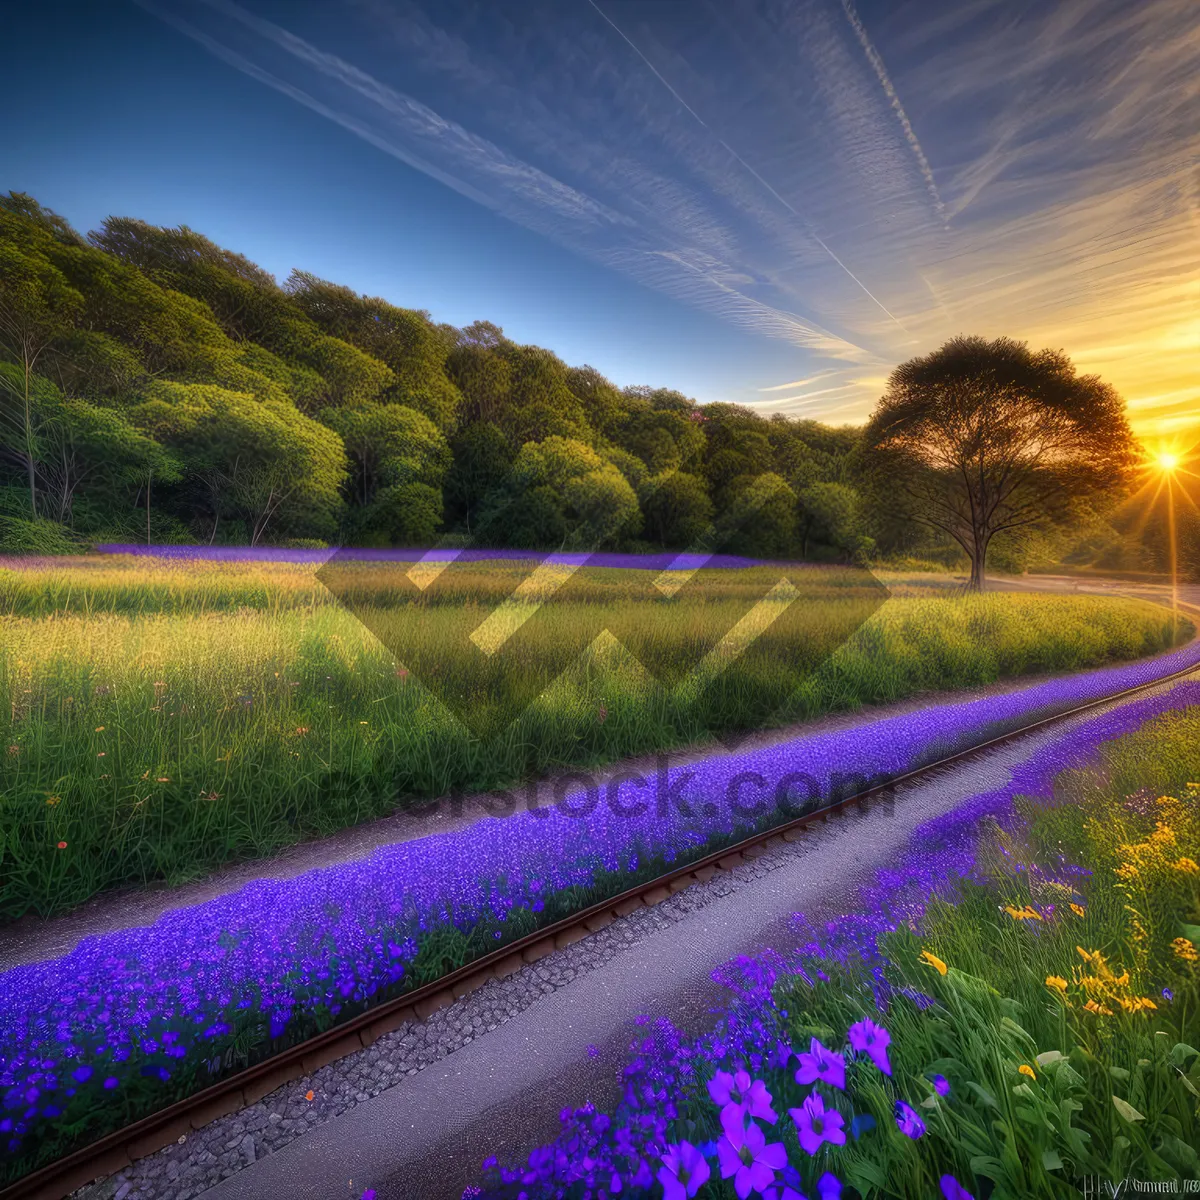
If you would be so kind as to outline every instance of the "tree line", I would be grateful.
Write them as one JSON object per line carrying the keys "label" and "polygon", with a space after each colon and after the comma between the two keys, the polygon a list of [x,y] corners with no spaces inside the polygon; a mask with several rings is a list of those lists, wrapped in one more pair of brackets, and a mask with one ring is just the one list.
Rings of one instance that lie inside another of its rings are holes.
{"label": "tree line", "polygon": [[393,547],[472,542],[497,548],[645,550],[702,546],[760,557],[859,560],[878,554],[970,559],[1027,558],[1038,537],[1101,511],[1100,496],[1127,484],[1131,441],[1119,398],[1097,379],[1077,377],[1064,355],[1029,352],[1021,343],[958,338],[930,357],[900,366],[866,430],[759,412],[733,403],[699,404],[672,388],[618,387],[591,366],[570,366],[544,347],[517,344],[486,320],[460,329],[296,269],[283,281],[193,230],[113,217],[85,237],[25,193],[0,195],[0,550],[59,549],[102,540]]}
{"label": "tree line", "polygon": [[90,539],[262,543],[313,541],[371,546],[422,546],[453,535],[483,544],[524,548],[682,548],[723,527],[748,555],[855,557],[875,545],[853,472],[857,432],[779,416],[768,419],[737,404],[698,404],[671,388],[617,387],[591,366],[571,367],[545,348],[517,344],[485,320],[460,329],[296,270],[281,284],[254,263],[187,228],[162,228],[129,218],[111,218],[85,238],[26,194],[0,196],[0,392],[0,512]]}

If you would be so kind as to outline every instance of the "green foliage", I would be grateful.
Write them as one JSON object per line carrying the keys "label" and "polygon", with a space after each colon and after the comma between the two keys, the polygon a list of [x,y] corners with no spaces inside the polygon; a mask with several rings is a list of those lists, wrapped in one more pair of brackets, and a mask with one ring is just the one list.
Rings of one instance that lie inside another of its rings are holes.
{"label": "green foliage", "polygon": [[714,510],[702,479],[695,475],[681,471],[669,471],[648,479],[642,488],[641,495],[645,534],[652,541],[664,546],[685,548],[697,542],[711,527]]}
{"label": "green foliage", "polygon": [[80,547],[61,524],[43,517],[32,520],[0,514],[0,553],[12,555],[66,555],[79,553]]}
{"label": "green foliage", "polygon": [[345,447],[334,432],[285,403],[256,400],[250,396],[207,385],[158,382],[146,389],[148,399],[130,409],[130,418],[138,427],[181,457],[196,488],[195,493],[216,526],[224,515],[244,521],[250,529],[250,542],[257,545],[269,526],[318,528],[333,526],[340,504],[339,490],[346,475]]}
{"label": "green foliage", "polygon": [[860,497],[852,488],[840,483],[818,482],[803,488],[799,494],[802,535],[802,552],[806,557],[810,538],[832,548],[840,555],[854,561],[864,561],[874,548],[874,540],[866,534]]}
{"label": "green foliage", "polygon": [[552,435],[544,440],[523,445],[505,482],[481,517],[481,528],[500,545],[558,544],[565,548],[591,550],[609,546],[637,532],[641,519],[636,493],[621,471],[585,443]]}
{"label": "green foliage", "polygon": [[[812,568],[814,599],[787,635],[787,657],[804,674],[800,686],[768,629],[764,655],[741,655],[712,687],[660,687],[622,654],[586,658],[542,694],[502,736],[473,737],[414,675],[400,675],[391,653],[316,577],[314,565],[108,560],[0,570],[0,747],[19,747],[5,762],[5,803],[0,806],[0,836],[11,849],[1,919],[71,907],[102,888],[160,878],[179,879],[237,857],[265,856],[292,842],[387,814],[408,799],[498,787],[555,770],[694,744],[719,730],[762,726],[763,695],[778,703],[774,723],[1037,671],[1078,669],[1158,650],[1170,643],[1170,618],[1154,605],[1108,599],[1003,595],[889,601],[846,641],[846,634],[877,601],[859,574],[832,567]],[[694,662],[778,579],[776,568],[704,570],[677,597],[646,600],[646,579],[624,569],[585,568],[572,577],[572,599],[551,605],[529,661],[498,655],[496,684],[502,700],[583,628],[637,628],[662,615],[659,640],[672,658]],[[463,613],[493,611],[527,575],[527,563],[489,563],[453,571],[423,613],[423,631],[445,671],[466,675],[480,655],[461,635]],[[358,562],[346,565],[363,602],[383,609],[414,602],[392,565]],[[52,847],[61,839],[76,849],[68,877]]]}
{"label": "green foliage", "polygon": [[[724,402],[700,406],[672,388],[618,387],[591,366],[571,367],[545,348],[516,344],[486,320],[457,330],[430,317],[294,269],[282,287],[267,270],[185,226],[161,227],[133,218],[111,217],[85,239],[27,195],[0,196],[0,358],[21,368],[20,385],[0,388],[0,487],[20,482],[29,496],[28,515],[52,516],[78,532],[127,528],[131,509],[145,508],[145,480],[154,479],[150,528],[207,541],[292,536],[380,545],[471,538],[522,547],[682,548],[703,539],[728,551],[768,557],[864,561],[877,553],[926,557],[954,553],[951,534],[901,519],[894,494],[879,495],[880,463],[859,454],[861,434]],[[99,440],[106,419],[130,469],[82,474],[68,504],[37,496],[49,458],[39,451],[31,396],[49,380],[68,404]],[[99,414],[139,412],[141,437],[159,437],[145,423],[165,385],[202,385],[267,406],[257,417],[240,408],[234,435],[159,443],[183,475],[176,481],[164,459],[151,467],[149,447],[129,443],[129,424]],[[1112,389],[1074,376],[1065,360],[1043,355],[1018,366],[1031,390],[1062,412],[1099,414],[1098,427],[1120,431]],[[996,562],[1016,570],[1066,548],[1011,530],[996,534]],[[550,479],[529,466],[547,445],[569,443],[599,457],[586,468]],[[303,419],[314,418],[343,443],[350,472],[338,500],[336,453]],[[1109,468],[1093,454],[1063,491],[1076,497]],[[318,480],[291,489],[285,502],[268,476],[305,474],[316,463]],[[297,454],[285,473],[279,453],[264,454],[264,438]],[[1065,505],[1082,521],[1085,507]]]}

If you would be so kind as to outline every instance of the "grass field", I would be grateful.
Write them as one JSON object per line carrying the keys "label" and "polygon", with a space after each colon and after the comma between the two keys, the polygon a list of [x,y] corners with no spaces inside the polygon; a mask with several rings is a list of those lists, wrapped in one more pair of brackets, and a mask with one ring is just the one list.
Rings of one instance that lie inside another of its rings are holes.
{"label": "grass field", "polygon": [[[434,586],[417,590],[395,564],[343,564],[323,582],[312,565],[92,559],[0,568],[1,920],[68,909],[105,888],[163,880],[176,884],[232,859],[267,855],[288,844],[391,812],[406,799],[503,786],[535,772],[686,745],[718,731],[762,727],[934,689],[960,688],[1034,672],[1065,672],[1161,651],[1172,642],[1171,617],[1150,604],[1112,599],[1012,595],[891,597],[865,571],[805,568],[780,600],[777,567],[701,571],[673,596],[653,588],[653,572],[600,568],[581,569],[493,655],[481,654],[468,636],[511,596],[506,612],[529,615],[531,599],[519,590],[529,568],[515,563],[477,564],[443,572]],[[494,718],[484,734],[471,721],[481,713]]]}

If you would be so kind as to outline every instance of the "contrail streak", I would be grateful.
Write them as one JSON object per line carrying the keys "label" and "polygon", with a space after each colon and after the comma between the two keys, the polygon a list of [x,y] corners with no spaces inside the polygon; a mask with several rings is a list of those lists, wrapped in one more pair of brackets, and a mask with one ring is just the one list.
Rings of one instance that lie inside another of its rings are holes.
{"label": "contrail streak", "polygon": [[923,177],[939,217],[944,226],[949,225],[945,209],[936,185],[932,170],[887,72],[882,60],[871,41],[862,22],[853,6],[852,0],[841,0],[844,11],[900,122],[907,141],[917,160]]}
{"label": "contrail streak", "polygon": [[715,138],[719,145],[783,206],[803,223],[809,235],[837,265],[889,319],[906,332],[910,332],[896,316],[881,302],[816,233],[807,219],[798,211],[770,184],[711,128],[671,85],[632,40],[607,15],[594,0],[587,1],[610,27],[625,41],[669,92],[702,127]]}

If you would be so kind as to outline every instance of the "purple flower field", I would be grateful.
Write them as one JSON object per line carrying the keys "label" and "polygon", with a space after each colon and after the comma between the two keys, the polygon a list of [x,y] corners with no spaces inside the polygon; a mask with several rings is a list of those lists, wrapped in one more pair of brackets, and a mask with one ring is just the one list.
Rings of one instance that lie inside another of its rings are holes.
{"label": "purple flower field", "polygon": [[[212,1081],[210,1064],[249,1038],[255,1058],[330,1025],[381,997],[422,982],[550,921],[656,874],[666,865],[697,858],[749,833],[828,802],[840,788],[851,791],[979,742],[1007,728],[1200,663],[1200,641],[1156,659],[1045,682],[1001,696],[912,712],[862,728],[797,738],[773,747],[708,760],[599,792],[568,791],[555,806],[481,820],[464,829],[379,848],[366,858],[285,880],[262,879],[207,903],[167,913],[153,925],[87,938],[62,958],[17,967],[0,976],[0,1085],[6,1158],[39,1156],[39,1146],[87,1109],[121,1124]],[[902,880],[917,880],[926,895],[952,850],[943,848],[925,863],[905,864],[878,902],[892,903]],[[1002,799],[987,797],[925,837],[951,847],[955,821],[969,823]],[[1118,718],[1128,722],[1166,701],[1148,699]]]}
{"label": "purple flower field", "polygon": [[[878,872],[875,883],[861,890],[849,912],[817,929],[800,913],[793,920],[813,939],[787,959],[773,952],[735,960],[714,975],[733,994],[711,1033],[689,1039],[662,1017],[630,1046],[630,1059],[622,1072],[623,1098],[611,1115],[590,1104],[562,1111],[559,1137],[533,1151],[524,1164],[505,1166],[492,1157],[484,1162],[485,1186],[466,1190],[464,1198],[540,1200],[569,1194],[582,1185],[593,1196],[692,1197],[706,1180],[727,1179],[741,1198],[755,1193],[776,1200],[799,1200],[802,1181],[779,1139],[784,1126],[778,1100],[758,1076],[770,1071],[811,1089],[801,1105],[786,1109],[803,1163],[828,1144],[832,1149],[813,1171],[820,1172],[848,1141],[870,1133],[877,1121],[866,1112],[847,1117],[827,1107],[815,1084],[825,1085],[825,1097],[847,1093],[847,1072],[873,1071],[891,1077],[890,1035],[883,1023],[892,993],[883,973],[878,938],[903,926],[916,927],[933,897],[953,899],[964,881],[984,882],[975,862],[980,822],[989,817],[1011,833],[1023,824],[1013,805],[1016,796],[1049,801],[1056,776],[1094,760],[1099,745],[1125,735],[1165,712],[1200,704],[1200,683],[1182,683],[1164,695],[1152,696],[1091,719],[1036,753],[1014,770],[1009,783],[913,830],[907,852]],[[865,963],[875,981],[876,1013],[866,1014],[847,1030],[844,1049],[832,1049],[813,1036],[807,1050],[788,1043],[785,1017],[772,992],[776,984],[790,976],[809,986],[827,977],[821,968],[850,962]],[[678,1138],[678,1125],[698,1102],[712,1102],[707,1123],[718,1122],[720,1134],[698,1146]],[[925,1119],[907,1100],[895,1101],[895,1127],[914,1142],[925,1135]],[[829,1170],[812,1182],[819,1197],[841,1197],[842,1181]],[[944,1197],[971,1200],[971,1193],[950,1173],[940,1183]],[[947,1097],[952,1087],[942,1074],[930,1074],[928,1092]],[[930,997],[912,997],[920,1008]]]}
{"label": "purple flower field", "polygon": [[531,561],[559,565],[580,565],[655,570],[707,568],[740,568],[762,565],[761,561],[734,555],[669,552],[648,555],[602,552],[559,552],[547,554],[535,551],[507,549],[426,549],[416,548],[374,549],[344,548],[321,550],[283,548],[179,545],[103,544],[96,549],[103,554],[174,559],[249,562],[323,563],[335,558],[342,560],[399,562],[442,562]]}

